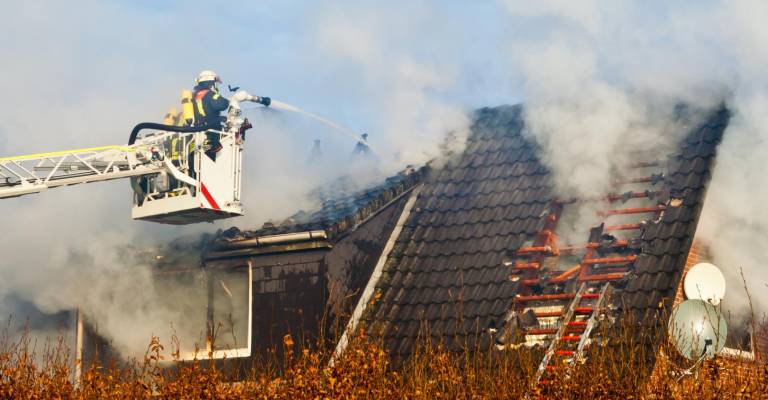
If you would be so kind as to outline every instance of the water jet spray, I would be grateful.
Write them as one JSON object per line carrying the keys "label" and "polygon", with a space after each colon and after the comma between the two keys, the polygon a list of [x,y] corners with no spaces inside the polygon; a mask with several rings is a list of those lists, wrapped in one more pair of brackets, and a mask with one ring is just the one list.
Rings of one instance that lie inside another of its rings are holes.
{"label": "water jet spray", "polygon": [[353,139],[357,142],[363,142],[369,148],[372,153],[376,153],[369,143],[367,141],[363,135],[345,126],[318,115],[309,112],[301,109],[293,105],[276,100],[272,100],[270,106],[272,108],[297,113],[315,120],[333,129],[335,132],[343,134]]}

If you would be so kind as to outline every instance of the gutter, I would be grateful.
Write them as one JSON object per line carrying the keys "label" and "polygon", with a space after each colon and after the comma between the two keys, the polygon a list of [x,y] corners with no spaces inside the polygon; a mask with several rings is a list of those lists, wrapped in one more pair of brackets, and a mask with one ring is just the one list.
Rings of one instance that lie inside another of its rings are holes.
{"label": "gutter", "polygon": [[323,230],[316,230],[312,231],[309,231],[274,235],[262,236],[254,238],[235,241],[219,244],[216,246],[217,250],[230,250],[281,244],[315,240],[322,240],[327,239],[327,233]]}
{"label": "gutter", "polygon": [[408,218],[421,190],[424,185],[419,185],[413,189],[394,228],[389,237],[375,266],[373,271],[346,327],[344,332],[337,345],[334,353],[329,362],[328,366],[333,366],[337,358],[341,356],[348,345],[351,337],[355,332],[362,316],[375,292],[375,288],[382,274],[384,266]]}
{"label": "gutter", "polygon": [[266,254],[300,251],[319,249],[326,249],[332,247],[327,240],[328,236],[326,232],[322,230],[309,231],[283,234],[262,236],[253,238],[220,243],[214,246],[213,250],[201,256],[203,261],[208,261],[227,258],[255,256]]}

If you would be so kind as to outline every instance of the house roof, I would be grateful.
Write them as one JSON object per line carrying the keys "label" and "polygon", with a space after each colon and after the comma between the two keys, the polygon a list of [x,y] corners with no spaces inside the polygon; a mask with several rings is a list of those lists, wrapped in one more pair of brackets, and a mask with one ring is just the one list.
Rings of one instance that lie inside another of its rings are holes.
{"label": "house roof", "polygon": [[[385,346],[395,354],[408,355],[423,335],[440,337],[449,348],[470,345],[488,346],[495,339],[490,334],[479,334],[504,324],[513,310],[523,312],[522,296],[575,292],[579,282],[591,284],[596,277],[610,276],[616,289],[611,302],[646,319],[657,321],[660,307],[671,305],[695,231],[718,144],[728,120],[728,111],[722,109],[709,115],[705,123],[694,126],[679,146],[679,151],[668,158],[639,165],[638,172],[651,171],[649,176],[627,182],[646,186],[624,196],[615,196],[610,200],[617,216],[653,209],[631,230],[605,224],[593,230],[589,242],[626,237],[628,244],[613,257],[632,257],[622,273],[611,263],[581,267],[580,273],[557,283],[549,281],[565,271],[551,255],[538,257],[535,263],[519,250],[536,244],[568,205],[555,198],[550,172],[539,159],[537,146],[523,135],[522,106],[505,106],[478,110],[466,148],[459,158],[429,175],[385,265],[376,289],[375,301],[362,317],[369,332],[383,337]],[[644,202],[641,208],[621,208],[623,203],[642,197]],[[523,270],[524,265],[536,265],[536,270]],[[613,274],[599,274],[597,266]],[[599,260],[596,252],[590,260]]]}
{"label": "house roof", "polygon": [[315,198],[321,205],[319,209],[312,212],[299,211],[279,224],[267,223],[260,229],[243,233],[244,237],[271,235],[316,230],[326,230],[330,236],[340,235],[377,211],[385,205],[420,182],[428,167],[418,169],[409,166],[395,175],[387,178],[382,182],[362,189],[349,177],[343,177],[310,192],[309,196]]}

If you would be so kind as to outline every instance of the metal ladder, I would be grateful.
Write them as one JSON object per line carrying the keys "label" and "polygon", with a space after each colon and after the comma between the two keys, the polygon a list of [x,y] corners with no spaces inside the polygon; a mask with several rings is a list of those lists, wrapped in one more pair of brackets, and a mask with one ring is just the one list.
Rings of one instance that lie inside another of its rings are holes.
{"label": "metal ladder", "polygon": [[[548,373],[555,371],[559,367],[551,362],[564,355],[564,366],[571,366],[578,360],[583,360],[583,353],[589,341],[590,335],[597,323],[610,283],[603,284],[599,294],[585,293],[589,289],[586,283],[581,283],[580,287],[562,318],[559,329],[551,341],[547,351],[538,368],[534,378],[534,384],[544,384],[548,382],[542,379]],[[584,321],[578,321],[573,318],[577,315],[589,315],[588,319]],[[594,299],[594,304],[588,305],[581,304],[583,300]]]}
{"label": "metal ladder", "polygon": [[0,158],[0,199],[41,192],[51,188],[140,176],[166,171],[171,171],[177,179],[189,183],[195,182],[186,178],[186,174],[178,173],[177,169],[167,157],[163,157],[166,143],[173,137],[186,138],[195,133],[175,133],[171,132],[154,135],[136,144],[127,146],[107,146]]}

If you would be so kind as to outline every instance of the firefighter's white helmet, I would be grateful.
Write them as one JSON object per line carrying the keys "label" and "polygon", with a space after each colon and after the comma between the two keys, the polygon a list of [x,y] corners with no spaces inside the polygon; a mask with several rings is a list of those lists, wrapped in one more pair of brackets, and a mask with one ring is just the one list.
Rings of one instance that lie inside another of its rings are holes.
{"label": "firefighter's white helmet", "polygon": [[219,75],[215,72],[211,70],[203,70],[198,76],[197,80],[196,78],[196,83],[206,82],[211,81],[217,82],[221,82]]}

